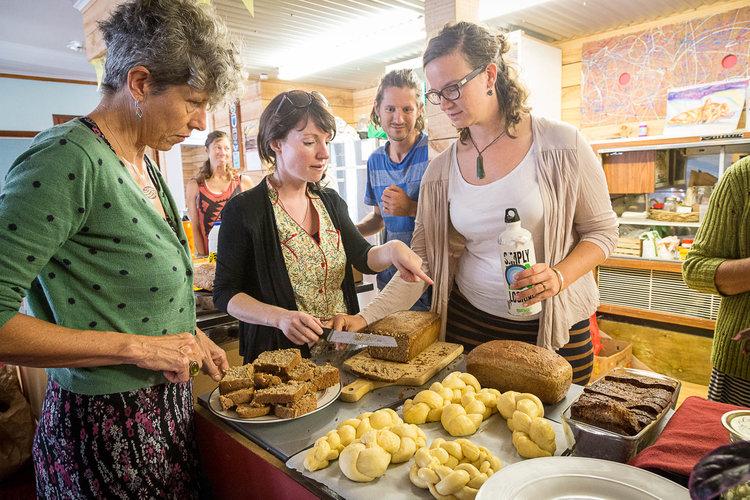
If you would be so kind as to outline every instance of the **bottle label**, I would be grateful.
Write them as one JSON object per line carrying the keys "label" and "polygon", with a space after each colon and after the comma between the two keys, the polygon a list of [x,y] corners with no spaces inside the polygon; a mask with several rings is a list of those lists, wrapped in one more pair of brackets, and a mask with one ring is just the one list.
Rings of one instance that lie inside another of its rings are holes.
{"label": "bottle label", "polygon": [[535,304],[531,306],[526,306],[524,301],[519,300],[516,298],[519,293],[532,287],[528,286],[522,289],[513,289],[512,284],[517,274],[531,267],[530,256],[530,249],[526,249],[522,249],[502,252],[502,257],[505,270],[504,275],[508,291],[508,310],[511,315],[522,316],[528,316],[536,314],[541,311],[541,304]]}

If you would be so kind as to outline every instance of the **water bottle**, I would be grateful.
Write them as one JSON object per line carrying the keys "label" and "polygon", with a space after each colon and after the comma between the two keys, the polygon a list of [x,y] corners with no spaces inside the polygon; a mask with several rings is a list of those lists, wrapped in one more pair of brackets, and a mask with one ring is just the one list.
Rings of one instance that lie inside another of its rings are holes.
{"label": "water bottle", "polygon": [[220,229],[221,221],[217,220],[213,225],[209,232],[208,237],[208,254],[216,253],[218,245],[218,240]]}
{"label": "water bottle", "polygon": [[517,294],[531,286],[521,289],[513,289],[512,284],[516,274],[536,264],[535,254],[532,235],[529,231],[521,227],[520,217],[516,208],[508,208],[505,212],[505,222],[507,227],[505,231],[499,235],[498,241],[500,245],[502,269],[508,292],[508,310],[510,315],[522,317],[532,316],[541,312],[541,303],[537,303],[528,307],[524,302],[516,299]]}

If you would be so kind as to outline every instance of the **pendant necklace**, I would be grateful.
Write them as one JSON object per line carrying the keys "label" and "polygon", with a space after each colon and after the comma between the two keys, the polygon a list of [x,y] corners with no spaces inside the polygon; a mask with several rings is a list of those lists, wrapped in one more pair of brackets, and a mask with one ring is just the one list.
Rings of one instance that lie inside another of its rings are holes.
{"label": "pendant necklace", "polygon": [[144,172],[138,170],[134,165],[123,157],[119,156],[119,157],[132,171],[140,181],[140,186],[143,193],[146,197],[152,200],[157,199],[158,194],[147,178]]}
{"label": "pendant necklace", "polygon": [[472,137],[469,131],[469,138],[476,151],[478,155],[476,161],[476,176],[478,179],[482,179],[485,177],[485,173],[482,154],[485,151],[502,137],[506,135],[507,130],[505,130],[502,132],[486,146],[480,151]]}

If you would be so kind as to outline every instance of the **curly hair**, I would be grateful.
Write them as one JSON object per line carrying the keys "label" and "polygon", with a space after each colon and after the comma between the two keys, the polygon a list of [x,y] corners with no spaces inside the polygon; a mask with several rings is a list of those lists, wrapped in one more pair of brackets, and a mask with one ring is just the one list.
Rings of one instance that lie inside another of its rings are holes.
{"label": "curly hair", "polygon": [[[212,177],[211,165],[208,158],[200,167],[194,178],[199,184]],[[208,134],[205,142],[205,146],[207,150],[214,141],[222,139],[230,140],[229,136],[226,132],[219,130],[215,130]],[[226,169],[231,172],[231,168]]]}
{"label": "curly hair", "polygon": [[[439,33],[429,41],[423,56],[423,67],[435,59],[458,51],[473,69],[495,63],[498,69],[494,88],[500,111],[504,120],[505,132],[512,137],[510,130],[521,121],[522,115],[529,112],[530,108],[526,105],[527,91],[518,81],[515,70],[508,65],[502,56],[508,52],[510,45],[504,35],[479,24],[464,21],[445,25]],[[469,132],[467,128],[461,128],[459,132],[459,139],[463,142],[468,138]]]}
{"label": "curly hair", "polygon": [[107,49],[102,87],[104,93],[114,93],[126,84],[128,71],[133,67],[141,65],[149,70],[157,93],[169,86],[186,84],[208,94],[208,103],[213,106],[229,97],[238,97],[242,88],[241,66],[239,51],[230,38],[227,28],[210,6],[191,0],[135,0],[119,5],[109,18],[99,23]]}
{"label": "curly hair", "polygon": [[420,98],[421,90],[421,85],[413,71],[410,69],[402,69],[398,70],[394,70],[384,75],[379,84],[370,118],[373,124],[380,126],[380,119],[376,112],[382,102],[386,88],[406,88],[414,90],[418,109],[420,112],[415,124],[415,129],[419,132],[423,131],[425,127],[425,122],[423,113],[424,103]]}
{"label": "curly hair", "polygon": [[[336,123],[335,118],[328,109],[328,104],[324,96],[316,92],[307,92],[299,90],[291,90],[280,94],[274,97],[262,112],[259,122],[259,131],[257,137],[258,153],[262,161],[266,163],[272,172],[276,166],[276,155],[271,146],[272,141],[285,139],[291,130],[295,128],[301,130],[305,128],[310,118],[324,132],[331,134],[331,138],[335,137],[336,131]],[[297,106],[290,102],[282,102],[286,100],[292,101],[287,96],[287,94],[305,92],[310,96],[310,103],[305,106]]]}

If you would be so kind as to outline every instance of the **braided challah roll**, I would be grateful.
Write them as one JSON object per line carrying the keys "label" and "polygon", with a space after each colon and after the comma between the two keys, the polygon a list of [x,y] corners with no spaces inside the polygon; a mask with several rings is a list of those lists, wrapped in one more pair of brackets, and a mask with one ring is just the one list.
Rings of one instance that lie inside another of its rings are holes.
{"label": "braided challah roll", "polygon": [[534,458],[554,455],[556,448],[556,440],[554,430],[550,422],[543,418],[544,410],[541,400],[532,394],[509,391],[502,394],[498,401],[498,409],[506,421],[509,428],[512,432],[512,441],[519,455],[524,458]]}
{"label": "braided challah roll", "polygon": [[412,399],[407,399],[404,404],[403,409],[404,421],[413,424],[422,424],[432,422],[439,421],[444,407],[451,403],[453,394],[452,390],[445,388],[440,382],[436,382],[431,385],[429,389],[421,391]]}
{"label": "braided challah roll", "polygon": [[356,482],[369,482],[385,474],[389,463],[400,463],[408,461],[418,450],[426,445],[426,437],[423,431],[415,425],[402,423],[387,429],[371,430],[364,434],[361,439],[350,444],[341,451],[339,458],[339,467],[346,477]]}
{"label": "braided challah roll", "polygon": [[365,433],[361,440],[350,444],[341,451],[339,458],[339,467],[346,477],[357,482],[369,482],[385,474],[387,468],[391,461],[391,455],[382,447],[377,442],[377,430],[372,430]]}
{"label": "braided challah roll", "polygon": [[441,499],[473,499],[481,485],[495,472],[501,468],[502,463],[484,447],[478,446],[463,438],[452,441],[447,441],[440,438],[434,440],[428,448],[422,448],[417,451],[409,475],[411,482],[419,488],[428,489],[435,498]]}
{"label": "braided challah roll", "polygon": [[326,435],[318,439],[306,455],[304,461],[304,467],[311,472],[328,467],[331,461],[336,460],[345,447],[364,436],[368,431],[388,428],[404,423],[393,409],[384,408],[373,412],[366,412],[353,419],[348,419],[341,423],[336,430],[329,431]]}
{"label": "braided challah roll", "polygon": [[441,422],[445,430],[454,437],[474,434],[478,429],[484,418],[485,413],[491,414],[492,411],[487,412],[486,406],[478,399],[473,391],[468,391],[461,397],[460,404],[452,403],[444,408],[441,417]]}
{"label": "braided challah roll", "polygon": [[442,381],[442,385],[446,388],[452,391],[451,403],[459,403],[464,394],[468,392],[478,392],[481,390],[481,386],[477,379],[472,374],[455,371],[451,373]]}

